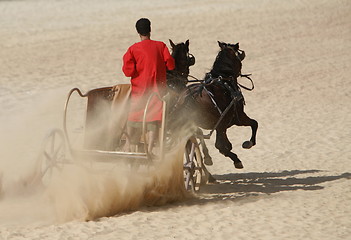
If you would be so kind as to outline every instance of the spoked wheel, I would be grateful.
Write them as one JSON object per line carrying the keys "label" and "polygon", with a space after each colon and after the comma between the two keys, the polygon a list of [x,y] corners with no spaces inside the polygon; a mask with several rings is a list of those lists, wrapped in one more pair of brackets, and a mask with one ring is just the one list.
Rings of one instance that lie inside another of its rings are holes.
{"label": "spoked wheel", "polygon": [[187,142],[185,147],[183,167],[184,181],[186,190],[190,191],[195,192],[200,190],[200,188],[202,177],[202,157],[199,146],[195,137],[191,137]]}
{"label": "spoked wheel", "polygon": [[43,139],[41,151],[39,157],[40,170],[41,178],[41,182],[45,182],[54,176],[58,172],[62,170],[63,166],[66,161],[66,144],[64,135],[63,131],[58,129],[54,129]]}

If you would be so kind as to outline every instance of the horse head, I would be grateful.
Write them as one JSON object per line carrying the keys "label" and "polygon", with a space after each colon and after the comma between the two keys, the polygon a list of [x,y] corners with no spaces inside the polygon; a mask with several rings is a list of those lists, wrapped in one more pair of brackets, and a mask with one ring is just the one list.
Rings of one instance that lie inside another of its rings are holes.
{"label": "horse head", "polygon": [[220,48],[220,50],[213,65],[213,67],[210,73],[212,77],[220,77],[218,76],[227,77],[232,77],[236,78],[240,75],[242,66],[242,61],[244,60],[245,56],[245,52],[239,49],[239,43],[234,44],[226,43],[218,41],[218,44]]}
{"label": "horse head", "polygon": [[239,49],[239,43],[234,44],[226,43],[218,41],[219,46],[221,50],[227,50],[231,51],[231,53],[235,55],[240,61],[243,61],[245,57],[245,52]]}
{"label": "horse head", "polygon": [[176,44],[174,44],[172,40],[169,40],[170,42],[172,52],[172,56],[175,60],[175,69],[167,72],[167,78],[168,86],[172,88],[173,89],[182,89],[186,86],[188,79],[190,65],[191,66],[195,64],[195,57],[191,54],[189,52],[189,40]]}
{"label": "horse head", "polygon": [[169,40],[172,48],[172,57],[175,59],[176,63],[176,69],[185,69],[188,71],[189,71],[189,67],[195,64],[195,57],[191,54],[189,52],[189,40],[185,40],[187,41],[184,43],[174,44],[172,40],[171,39]]}

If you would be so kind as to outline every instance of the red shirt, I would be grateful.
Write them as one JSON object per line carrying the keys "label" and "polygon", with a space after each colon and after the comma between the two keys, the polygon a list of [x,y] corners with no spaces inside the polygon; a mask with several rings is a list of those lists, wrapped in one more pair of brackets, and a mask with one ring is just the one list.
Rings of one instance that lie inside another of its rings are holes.
{"label": "red shirt", "polygon": [[[132,90],[131,91],[131,107],[128,118],[129,121],[134,121],[138,122],[143,121],[143,115],[147,100],[151,93],[156,92],[163,96],[166,88],[166,70],[174,70],[175,64],[173,57],[171,56],[167,47],[163,42],[151,40],[143,40],[143,41],[133,44],[127,51],[123,57],[123,65],[122,69],[126,77],[131,77]],[[146,120],[147,122],[154,121],[160,121],[162,118],[162,102],[157,97],[153,97],[150,103]]]}

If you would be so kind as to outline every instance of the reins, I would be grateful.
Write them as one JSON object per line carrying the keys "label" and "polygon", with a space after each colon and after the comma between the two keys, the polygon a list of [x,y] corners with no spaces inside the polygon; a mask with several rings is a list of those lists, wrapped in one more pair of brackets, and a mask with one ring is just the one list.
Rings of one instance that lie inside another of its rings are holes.
{"label": "reins", "polygon": [[[250,76],[253,74],[240,74],[240,77],[243,77],[249,79],[251,83],[251,87],[250,88],[243,85],[237,82],[238,86],[239,86],[244,89],[248,91],[250,91],[254,90],[254,85],[253,81]],[[190,77],[194,79],[195,80],[189,80],[186,82],[191,83],[199,83],[203,84],[205,81],[206,80],[201,80],[189,74],[188,73],[188,77]],[[222,78],[221,77],[221,76],[217,78],[211,80],[210,85],[214,80]],[[208,85],[208,83],[205,84]]]}
{"label": "reins", "polygon": [[199,82],[200,83],[204,81],[205,80],[200,80],[197,78],[189,74],[188,73],[188,77],[190,77],[194,79],[195,80],[189,80],[186,82],[190,83]]}
{"label": "reins", "polygon": [[240,87],[246,90],[251,91],[254,89],[254,84],[252,79],[250,78],[251,74],[240,74],[240,77],[244,77],[250,80],[251,82],[251,88],[246,87],[242,85],[239,83],[237,83]]}

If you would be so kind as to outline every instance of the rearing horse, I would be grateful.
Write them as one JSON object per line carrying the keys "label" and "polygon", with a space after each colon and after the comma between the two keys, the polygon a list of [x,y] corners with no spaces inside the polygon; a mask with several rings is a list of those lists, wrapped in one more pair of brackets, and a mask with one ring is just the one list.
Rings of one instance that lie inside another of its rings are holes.
{"label": "rearing horse", "polygon": [[231,158],[236,168],[244,168],[236,154],[232,152],[232,145],[229,140],[226,133],[227,129],[234,125],[241,126],[250,126],[252,130],[252,134],[250,140],[243,143],[243,148],[250,148],[256,144],[256,134],[258,126],[257,121],[248,117],[244,111],[244,99],[237,81],[237,79],[241,74],[242,61],[245,57],[245,52],[239,49],[239,43],[233,44],[218,42],[220,49],[211,71],[207,73],[205,79],[200,83],[188,85],[177,104],[175,114],[185,116],[196,124],[195,125],[204,129],[212,130],[210,134],[216,130],[216,138],[215,147],[225,156]]}

